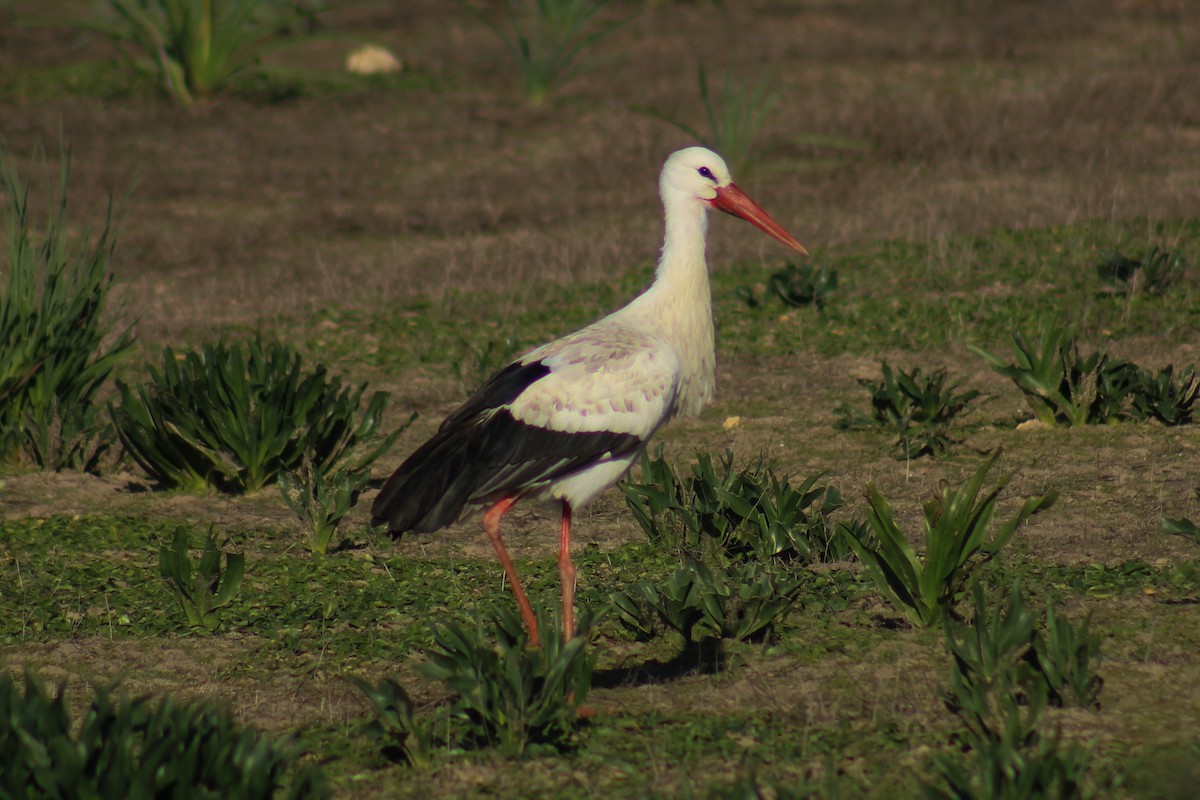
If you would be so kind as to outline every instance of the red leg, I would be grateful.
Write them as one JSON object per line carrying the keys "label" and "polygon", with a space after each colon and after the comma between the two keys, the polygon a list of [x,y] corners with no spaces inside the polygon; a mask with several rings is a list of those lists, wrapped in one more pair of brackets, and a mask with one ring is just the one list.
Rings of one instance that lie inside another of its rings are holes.
{"label": "red leg", "polygon": [[484,513],[482,521],[483,527],[497,554],[518,604],[530,637],[530,642],[533,647],[540,647],[540,642],[536,619],[531,605],[520,584],[513,564],[504,545],[500,532],[501,521],[506,513],[516,502],[517,498],[509,497],[496,502]]}
{"label": "red leg", "polygon": [[562,503],[562,514],[559,561],[559,567],[562,590],[564,639],[569,640],[575,635],[573,602],[576,576],[576,570],[571,558],[570,541],[572,511],[565,499]]}

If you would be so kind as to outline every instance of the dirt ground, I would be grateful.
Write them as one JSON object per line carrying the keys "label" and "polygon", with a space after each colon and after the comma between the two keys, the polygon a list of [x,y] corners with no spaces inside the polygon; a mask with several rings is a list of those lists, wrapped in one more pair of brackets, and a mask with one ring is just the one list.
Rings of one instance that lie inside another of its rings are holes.
{"label": "dirt ground", "polygon": [[[605,64],[564,87],[559,103],[532,109],[521,101],[504,47],[482,24],[450,2],[411,0],[405,3],[331,4],[324,28],[338,35],[274,52],[269,61],[337,71],[349,49],[366,40],[391,46],[412,70],[440,76],[452,89],[345,94],[267,104],[223,97],[190,113],[139,97],[68,97],[35,103],[5,103],[0,131],[24,176],[42,175],[30,158],[37,145],[54,152],[60,136],[73,150],[72,203],[81,214],[101,208],[107,194],[135,187],[124,206],[116,273],[129,290],[143,340],[172,342],[185,332],[240,325],[329,305],[380,304],[455,287],[506,289],[537,279],[593,280],[653,258],[662,235],[655,180],[663,157],[690,139],[635,107],[652,107],[703,125],[695,84],[698,63],[716,77],[728,69],[752,79],[771,67],[780,98],[760,137],[761,165],[741,181],[803,241],[817,250],[849,242],[894,238],[922,240],[1001,227],[1047,226],[1094,218],[1178,218],[1196,211],[1200,100],[1195,88],[1197,10],[1188,4],[1131,0],[1059,3],[653,3],[599,49]],[[112,58],[111,46],[99,38],[66,30],[5,25],[0,33],[0,64],[9,69]],[[751,228],[719,220],[710,241],[714,269],[734,257],[777,255]],[[30,8],[16,1],[7,12],[12,19]]]}
{"label": "dirt ground", "polygon": [[[596,49],[604,64],[568,84],[545,108],[525,105],[502,43],[458,4],[438,1],[331,3],[319,38],[273,52],[266,61],[273,69],[337,72],[350,49],[367,41],[386,45],[437,88],[317,93],[269,103],[227,95],[185,111],[139,92],[100,97],[65,93],[35,101],[0,95],[0,138],[38,198],[56,176],[34,153],[68,143],[72,153],[71,208],[94,226],[110,193],[124,194],[114,270],[145,354],[226,331],[278,325],[302,332],[321,308],[377,310],[454,290],[503,292],[507,303],[539,302],[532,286],[597,280],[654,260],[662,233],[656,181],[663,157],[690,139],[638,107],[650,107],[703,124],[696,89],[697,64],[754,77],[771,68],[780,98],[760,137],[761,158],[739,183],[814,252],[885,239],[944,242],[957,235],[1100,220],[1154,222],[1200,217],[1200,4],[1171,0],[792,2],[618,2],[611,13],[642,12]],[[1063,495],[1054,513],[1039,516],[1013,545],[1041,560],[1069,564],[1195,558],[1195,546],[1157,532],[1161,516],[1196,516],[1200,440],[1191,428],[1011,429],[1023,406],[1020,396],[963,349],[920,354],[988,392],[966,444],[975,453],[1003,444],[1015,499],[1055,486]],[[919,498],[972,469],[972,462],[895,461],[869,436],[832,435],[832,407],[857,391],[856,378],[875,377],[879,357],[827,357],[813,354],[721,358],[718,399],[700,419],[677,421],[663,436],[669,454],[685,459],[698,449],[766,455],[786,473],[823,472],[856,505],[868,480],[899,500],[901,521],[916,522]],[[25,654],[46,664],[144,667],[145,689],[168,685],[181,674],[220,693],[252,692],[249,716],[282,728],[302,719],[347,720],[364,714],[361,699],[332,679],[297,687],[221,678],[222,659],[197,661],[183,641],[149,653],[145,642],[62,642]],[[24,474],[5,477],[0,512],[7,518],[61,513],[146,513],[252,529],[285,525],[290,513],[274,498],[156,498],[133,472],[102,476]],[[115,56],[108,41],[74,29],[14,24],[41,13],[39,1],[13,0],[0,6],[0,70],[36,70],[64,64],[108,64]],[[422,414],[382,466],[392,468],[462,397],[457,375],[411,383],[352,363],[331,366],[393,392],[403,410]],[[710,232],[710,265],[757,257],[774,266],[779,251],[749,227],[719,218]],[[613,491],[579,518],[580,540],[609,546],[641,536]],[[490,549],[471,520],[435,537],[402,539],[399,552],[423,554],[449,548],[485,559]],[[553,516],[532,508],[513,516],[512,550],[519,559],[553,548]],[[1198,360],[1194,344],[1121,341],[1124,357],[1185,364]],[[916,662],[872,684],[896,689],[884,702],[904,707],[900,683],[928,666]],[[753,695],[776,667],[767,663],[736,689]],[[227,640],[233,663],[245,659],[254,641]],[[98,14],[96,4],[64,1],[62,13]],[[364,521],[370,496],[353,513]]]}

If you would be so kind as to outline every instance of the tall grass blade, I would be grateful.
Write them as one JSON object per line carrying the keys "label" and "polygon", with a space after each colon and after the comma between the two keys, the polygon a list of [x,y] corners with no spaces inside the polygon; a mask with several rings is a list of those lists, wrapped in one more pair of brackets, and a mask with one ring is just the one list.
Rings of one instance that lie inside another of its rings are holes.
{"label": "tall grass blade", "polygon": [[132,350],[134,338],[129,327],[114,333],[107,316],[112,284],[109,263],[114,246],[114,206],[110,198],[102,231],[91,246],[87,230],[79,238],[70,233],[67,202],[71,158],[69,151],[63,153],[58,192],[39,234],[29,215],[28,192],[8,155],[0,151],[0,178],[7,196],[5,218],[7,233],[5,274],[0,303],[0,462],[27,460],[42,469],[93,468],[105,448],[104,419],[98,396],[118,362]]}

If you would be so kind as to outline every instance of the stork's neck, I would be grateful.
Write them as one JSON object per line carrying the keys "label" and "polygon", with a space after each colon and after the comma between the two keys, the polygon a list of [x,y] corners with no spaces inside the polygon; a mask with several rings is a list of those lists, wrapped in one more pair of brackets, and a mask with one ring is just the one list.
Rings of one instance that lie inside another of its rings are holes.
{"label": "stork's neck", "polygon": [[656,274],[656,285],[666,282],[674,285],[699,283],[704,292],[708,293],[708,275],[705,252],[708,221],[708,209],[697,198],[666,195],[664,199],[665,215],[665,232],[664,243]]}
{"label": "stork's neck", "polygon": [[715,354],[710,285],[705,250],[708,215],[707,205],[693,196],[664,192],[665,238],[654,284],[639,300],[659,334],[669,341],[675,349],[682,367],[681,390],[677,405],[680,413],[695,414],[711,399],[715,382]]}

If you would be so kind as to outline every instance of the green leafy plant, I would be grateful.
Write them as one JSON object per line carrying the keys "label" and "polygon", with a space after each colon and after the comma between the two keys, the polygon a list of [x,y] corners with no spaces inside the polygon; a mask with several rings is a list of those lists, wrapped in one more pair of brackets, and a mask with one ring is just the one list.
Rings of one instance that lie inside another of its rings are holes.
{"label": "green leafy plant", "polygon": [[168,698],[153,704],[149,699],[113,698],[104,687],[96,687],[90,706],[79,723],[73,724],[63,688],[51,695],[29,671],[25,671],[23,692],[6,669],[0,676],[0,773],[4,779],[0,794],[13,800],[31,800],[52,797],[110,800],[158,797],[218,797],[233,800],[314,800],[329,796],[322,771],[314,765],[295,763],[300,754],[293,743],[251,730],[238,730],[231,714],[202,705],[182,705]]}
{"label": "green leafy plant", "polygon": [[306,459],[296,471],[281,471],[277,481],[281,495],[309,531],[309,551],[322,555],[328,553],[330,543],[346,513],[356,504],[359,496],[371,478],[369,470],[356,471],[344,469],[336,470],[326,477],[313,468],[311,461]]}
{"label": "green leafy plant", "polygon": [[161,371],[150,366],[150,383],[133,388],[119,381],[120,405],[110,404],[110,411],[122,443],[133,458],[161,485],[195,491],[213,487],[229,491],[255,492],[281,472],[298,470],[307,454],[313,470],[324,477],[353,452],[354,470],[366,468],[389,448],[403,427],[385,437],[378,433],[388,394],[376,391],[358,416],[366,385],[353,389],[341,385],[340,379],[328,377],[324,365],[305,373],[300,357],[280,342],[266,348],[258,338],[246,344],[221,342],[181,354],[165,347]]}
{"label": "green leafy plant", "polygon": [[768,290],[788,306],[823,308],[837,290],[838,284],[838,274],[835,269],[825,266],[815,266],[809,263],[798,265],[789,263],[785,268],[772,274],[768,281]]}
{"label": "green leafy plant", "polygon": [[924,377],[919,369],[894,372],[885,359],[881,364],[883,376],[882,383],[860,378],[859,383],[870,392],[871,416],[857,415],[844,405],[834,410],[838,418],[838,429],[869,428],[882,428],[894,431],[899,437],[894,446],[900,458],[915,458],[924,455],[942,455],[952,442],[948,433],[952,420],[966,409],[981,393],[974,390],[956,392],[962,381],[946,385],[947,374],[945,369],[939,369]]}
{"label": "green leafy plant", "polygon": [[1200,543],[1200,526],[1190,519],[1184,518],[1168,518],[1164,517],[1161,523],[1161,527],[1164,532],[1188,538]]}
{"label": "green leafy plant", "polygon": [[983,462],[973,476],[956,488],[945,487],[939,498],[932,498],[924,504],[924,557],[919,557],[895,522],[892,507],[873,484],[868,486],[868,522],[878,541],[877,546],[865,541],[853,530],[846,529],[852,547],[874,583],[916,625],[929,628],[941,619],[942,610],[952,605],[977,561],[990,559],[1008,542],[1018,526],[1034,514],[1049,508],[1057,498],[1057,492],[1027,499],[1016,514],[989,536],[997,498],[1012,475],[1002,477],[995,486],[981,496],[984,481],[999,453],[994,453]]}
{"label": "green leafy plant", "polygon": [[1181,257],[1154,245],[1140,258],[1130,257],[1118,251],[1105,254],[1096,269],[1105,292],[1134,296],[1141,294],[1163,295],[1173,286],[1180,282],[1187,268]]}
{"label": "green leafy plant", "polygon": [[1136,380],[1131,389],[1133,415],[1141,419],[1155,419],[1168,426],[1192,423],[1192,410],[1200,391],[1200,377],[1191,365],[1182,370],[1176,379],[1173,364],[1155,373],[1138,369]]}
{"label": "green leafy plant", "polygon": [[417,714],[415,704],[401,685],[391,678],[386,678],[375,685],[355,676],[348,676],[348,680],[363,692],[374,708],[377,716],[367,725],[367,733],[382,744],[385,753],[399,752],[410,765],[423,769],[431,764],[438,742],[431,721],[423,719]]}
{"label": "green leafy plant", "polygon": [[1084,707],[1098,706],[1098,697],[1104,682],[1093,670],[1099,655],[1099,639],[1090,631],[1090,619],[1086,618],[1076,627],[1052,605],[1046,609],[1044,631],[1036,631],[1033,638],[1031,660],[1034,671],[1041,676],[1047,685],[1049,701],[1052,705],[1065,705],[1072,704]]}
{"label": "green leafy plant", "polygon": [[1076,627],[1052,605],[1048,606],[1040,625],[1026,606],[1019,579],[1011,585],[1007,603],[988,606],[981,586],[977,581],[972,584],[973,616],[969,623],[957,621],[947,608],[942,611],[945,641],[954,659],[956,680],[967,687],[977,683],[993,686],[1004,671],[1014,671],[1023,686],[1038,680],[1044,684],[1048,703],[1055,706],[1068,705],[1095,706],[1103,682],[1092,668],[1099,655],[1099,640],[1090,631],[1087,618]]}
{"label": "green leafy plant", "polygon": [[604,24],[595,23],[595,18],[609,4],[609,0],[503,0],[504,20],[498,23],[463,2],[463,7],[475,14],[505,45],[520,67],[522,89],[529,103],[536,106],[544,104],[552,89],[585,71],[588,65],[581,58],[584,52],[628,22],[628,18]]}
{"label": "green leafy plant", "polygon": [[644,581],[614,595],[612,599],[619,621],[639,638],[650,638],[660,622],[681,634],[686,641],[692,641],[695,628],[701,624],[720,638],[742,640],[767,638],[797,602],[804,581],[796,573],[786,573],[771,566],[752,562],[731,564],[715,571],[702,562],[690,558],[687,563],[661,584]]}
{"label": "green leafy plant", "polygon": [[686,134],[721,153],[735,175],[744,174],[752,161],[753,147],[763,123],[769,116],[778,100],[778,93],[772,90],[773,77],[770,71],[764,71],[752,85],[729,70],[724,73],[718,98],[714,101],[710,91],[705,68],[702,63],[698,69],[698,87],[707,122],[707,132],[703,132],[672,116],[652,108],[638,106],[634,109],[667,122]]}
{"label": "green leafy plant", "polygon": [[118,25],[91,25],[125,49],[126,56],[136,71],[149,77],[179,104],[186,105],[219,92],[239,73],[256,65],[268,42],[282,33],[299,29],[302,23],[311,22],[315,10],[297,0],[107,0],[122,22]]}
{"label": "green leafy plant", "polygon": [[787,478],[780,478],[760,460],[744,469],[735,469],[732,450],[717,464],[710,453],[699,453],[690,478],[682,481],[662,456],[660,448],[654,457],[644,456],[641,463],[642,482],[624,481],[621,486],[630,509],[650,540],[695,555],[716,554],[742,559],[750,557],[812,560],[826,560],[838,551],[835,530],[827,517],[844,504],[839,492],[834,487],[818,486],[819,475],[811,476],[795,488]]}
{"label": "green leafy plant", "polygon": [[1127,362],[1111,359],[1105,354],[1097,352],[1085,358],[1081,357],[1074,337],[1048,318],[1043,321],[1037,345],[1032,347],[1018,330],[1012,333],[1016,359],[1011,363],[974,345],[969,348],[985,360],[998,373],[1012,380],[1024,393],[1038,420],[1049,425],[1062,423],[1071,426],[1104,423],[1117,419],[1137,377],[1137,368]]}
{"label": "green leafy plant", "polygon": [[183,528],[177,528],[172,544],[160,546],[159,555],[160,575],[182,609],[190,626],[215,630],[222,624],[216,610],[229,604],[240,588],[243,579],[245,562],[243,553],[228,553],[219,548],[210,527],[198,563],[191,559],[188,532]]}
{"label": "green leafy plant", "polygon": [[1019,581],[1012,584],[1006,604],[989,607],[979,582],[972,585],[974,615],[970,623],[961,623],[944,611],[944,636],[953,659],[948,688],[943,693],[944,704],[961,720],[965,729],[955,735],[956,752],[935,757],[932,763],[941,783],[926,786],[928,797],[967,798],[1086,797],[1091,751],[1078,745],[1062,746],[1057,732],[1047,734],[1042,715],[1047,704],[1062,705],[1065,687],[1079,688],[1075,698],[1085,705],[1094,705],[1101,681],[1089,669],[1087,658],[1096,654],[1096,644],[1085,623],[1078,629],[1048,607],[1045,634],[1037,629],[1034,617],[1025,606]]}
{"label": "green leafy plant", "polygon": [[704,587],[695,570],[686,566],[678,569],[664,582],[657,584],[651,581],[641,581],[612,596],[612,605],[621,624],[639,639],[648,639],[657,634],[661,623],[681,634],[686,641],[691,641],[694,627],[704,618],[704,607],[701,597]]}
{"label": "green leafy plant", "polygon": [[[436,645],[420,670],[428,678],[444,682],[457,695],[452,714],[466,726],[469,741],[497,747],[504,753],[522,757],[530,745],[537,743],[559,748],[568,746],[579,720],[579,709],[590,691],[595,655],[587,646],[598,618],[588,611],[580,615],[575,636],[565,641],[560,622],[543,614],[539,631],[541,647],[529,647],[528,633],[513,610],[503,607],[492,610],[485,619],[478,616],[472,628],[448,621],[432,630]],[[484,625],[495,633],[495,642],[489,639]]]}
{"label": "green leafy plant", "polygon": [[1046,724],[1042,718],[1047,696],[1045,684],[1036,681],[1024,687],[1014,669],[1000,670],[993,683],[963,683],[953,669],[949,688],[944,695],[946,705],[964,723],[964,730],[956,735],[954,752],[941,754],[932,758],[932,767],[939,780],[925,786],[926,797],[960,800],[967,798],[1014,800],[1033,797],[1088,798],[1095,795],[1088,782],[1091,765],[1091,749],[1078,744],[1063,745],[1058,730],[1046,734]]}
{"label": "green leafy plant", "polygon": [[67,193],[70,171],[70,153],[63,154],[58,193],[39,232],[29,216],[28,188],[22,184],[10,157],[0,151],[0,178],[6,194],[5,219],[7,234],[5,277],[0,302],[0,461],[15,462],[23,456],[43,469],[94,468],[105,447],[103,408],[96,399],[118,361],[130,351],[134,342],[129,327],[115,334],[106,319],[112,280],[108,265],[114,246],[114,210],[110,201],[103,229],[90,247],[87,233],[73,237],[67,215]]}
{"label": "green leafy plant", "polygon": [[1021,590],[1021,584],[1019,580],[1012,583],[1006,605],[997,603],[989,608],[983,588],[977,580],[972,583],[973,616],[969,622],[959,622],[948,607],[943,608],[943,631],[946,644],[954,660],[954,675],[958,685],[970,689],[978,683],[991,688],[1008,671],[1017,670],[1026,683],[1031,672],[1028,661],[1034,639],[1035,619],[1025,605]]}

